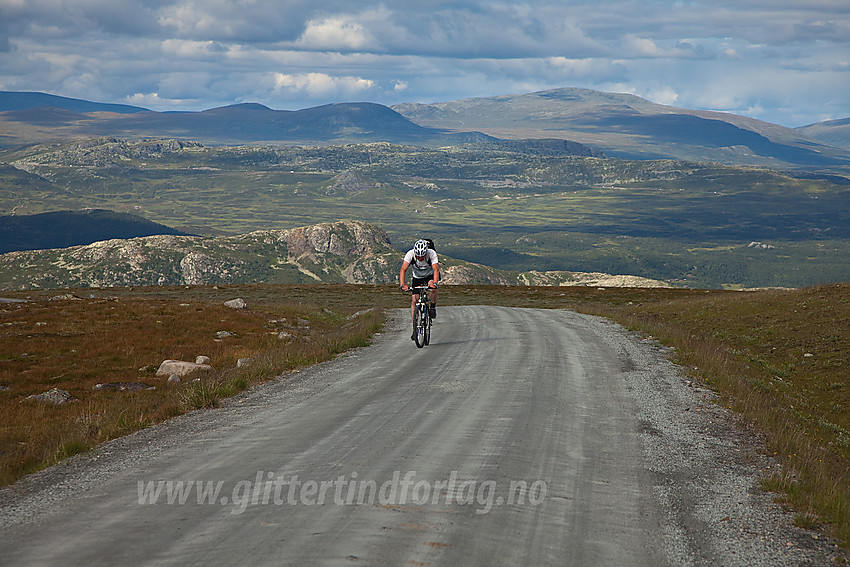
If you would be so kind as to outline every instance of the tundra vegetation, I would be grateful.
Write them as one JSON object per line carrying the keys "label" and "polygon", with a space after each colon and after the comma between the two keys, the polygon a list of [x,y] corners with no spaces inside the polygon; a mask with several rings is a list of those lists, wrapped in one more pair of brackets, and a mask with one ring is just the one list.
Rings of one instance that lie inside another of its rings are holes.
{"label": "tundra vegetation", "polygon": [[[5,293],[28,302],[0,304],[0,410],[4,418],[0,434],[0,482],[6,483],[105,441],[194,409],[215,407],[225,398],[268,379],[284,379],[295,370],[367,343],[381,329],[385,309],[405,307],[407,299],[394,286],[320,284],[123,288]],[[847,546],[850,539],[850,390],[846,375],[850,362],[850,284],[833,284],[794,290],[749,291],[535,286],[446,286],[441,296],[442,305],[477,304],[569,309],[606,316],[675,348],[675,358],[695,381],[717,391],[719,402],[738,411],[746,425],[764,439],[764,450],[780,464],[778,470],[765,475],[764,487],[797,513],[797,524],[832,534]],[[153,374],[162,359],[194,360],[197,355],[208,355],[215,370],[171,384]],[[69,392],[75,400],[58,406],[25,398],[55,387]],[[156,388],[133,391],[94,387],[123,382],[145,383]],[[233,297],[245,298],[249,309],[233,311],[222,304]],[[254,359],[238,368],[238,359]]]}
{"label": "tundra vegetation", "polygon": [[554,270],[627,274],[658,279],[692,287],[799,286],[850,279],[850,217],[850,193],[846,177],[674,160],[633,161],[589,155],[568,145],[547,144],[540,141],[480,142],[433,149],[379,142],[330,146],[259,146],[213,147],[173,140],[124,140],[102,138],[36,146],[0,151],[0,207],[3,214],[25,214],[90,207],[133,213],[194,235],[237,235],[257,230],[286,229],[342,219],[365,221],[385,229],[395,247],[404,248],[421,234],[433,234],[443,255],[513,271]]}

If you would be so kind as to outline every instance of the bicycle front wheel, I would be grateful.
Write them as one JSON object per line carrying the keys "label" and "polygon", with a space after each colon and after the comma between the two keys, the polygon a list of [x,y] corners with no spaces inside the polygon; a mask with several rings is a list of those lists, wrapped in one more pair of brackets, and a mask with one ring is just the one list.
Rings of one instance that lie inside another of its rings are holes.
{"label": "bicycle front wheel", "polygon": [[422,348],[426,345],[425,332],[425,327],[427,314],[422,313],[421,309],[417,308],[414,314],[415,341],[418,348]]}

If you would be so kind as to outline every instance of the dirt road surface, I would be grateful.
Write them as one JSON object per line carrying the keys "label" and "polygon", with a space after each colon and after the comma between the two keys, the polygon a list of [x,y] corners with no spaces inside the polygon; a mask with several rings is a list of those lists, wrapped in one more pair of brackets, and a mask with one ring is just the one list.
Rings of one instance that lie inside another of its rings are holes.
{"label": "dirt road surface", "polygon": [[758,478],[776,466],[756,450],[753,440],[713,398],[668,360],[668,349],[604,320],[566,311],[470,306],[440,308],[430,346],[418,350],[409,337],[406,310],[393,311],[386,329],[371,346],[257,388],[226,402],[222,408],[195,412],[104,445],[0,491],[0,563],[6,567],[48,565],[620,565],[826,565],[840,553],[824,536],[792,526],[792,516],[758,488]]}

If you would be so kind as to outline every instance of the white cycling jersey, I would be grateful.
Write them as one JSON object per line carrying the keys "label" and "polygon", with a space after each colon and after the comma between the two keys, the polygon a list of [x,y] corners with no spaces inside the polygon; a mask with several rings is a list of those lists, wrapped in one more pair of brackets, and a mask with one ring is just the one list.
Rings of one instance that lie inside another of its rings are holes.
{"label": "white cycling jersey", "polygon": [[437,254],[434,250],[429,248],[425,257],[421,262],[416,259],[413,250],[408,251],[403,260],[408,263],[413,269],[413,276],[417,278],[425,278],[434,274],[433,265],[439,262]]}

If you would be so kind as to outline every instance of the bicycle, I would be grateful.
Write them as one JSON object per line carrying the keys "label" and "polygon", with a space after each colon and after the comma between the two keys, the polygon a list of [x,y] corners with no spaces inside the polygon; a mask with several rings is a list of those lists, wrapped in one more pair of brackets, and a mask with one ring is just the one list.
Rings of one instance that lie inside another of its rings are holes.
{"label": "bicycle", "polygon": [[410,289],[411,294],[419,296],[414,310],[413,319],[416,347],[422,348],[430,343],[430,334],[432,323],[429,309],[430,303],[428,297],[428,289],[427,285],[422,287],[415,287]]}

